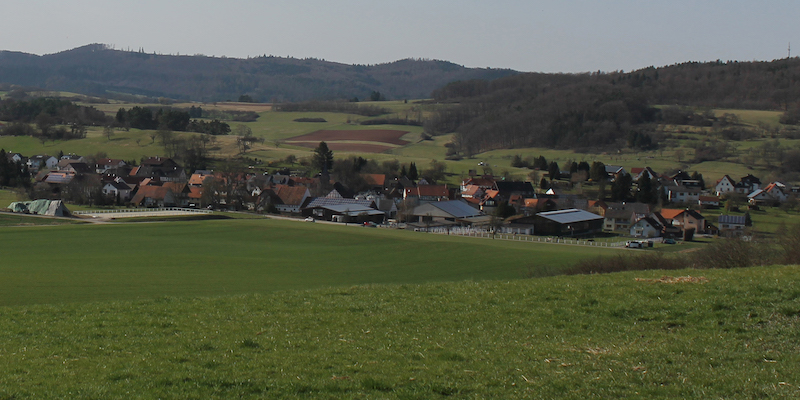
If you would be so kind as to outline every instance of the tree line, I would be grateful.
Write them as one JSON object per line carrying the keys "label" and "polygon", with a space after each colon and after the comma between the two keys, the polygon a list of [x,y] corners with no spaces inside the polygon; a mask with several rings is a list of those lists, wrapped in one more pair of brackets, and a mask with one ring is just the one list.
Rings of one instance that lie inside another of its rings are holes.
{"label": "tree line", "polygon": [[114,120],[115,124],[120,127],[148,130],[164,129],[174,131],[182,131],[195,132],[213,135],[228,135],[231,131],[229,124],[216,119],[208,121],[196,119],[192,119],[192,115],[202,114],[202,108],[199,112],[192,110],[188,111],[166,108],[155,108],[135,106],[129,109],[120,108],[116,114]]}
{"label": "tree line", "polygon": [[8,159],[6,151],[4,149],[0,149],[0,187],[30,187],[30,176],[27,165],[21,162],[14,162]]}
{"label": "tree line", "polygon": [[273,109],[277,111],[294,112],[331,112],[352,114],[370,117],[377,116],[390,113],[392,111],[386,108],[372,105],[360,105],[356,103],[343,101],[306,101],[308,102],[286,103],[276,104]]}

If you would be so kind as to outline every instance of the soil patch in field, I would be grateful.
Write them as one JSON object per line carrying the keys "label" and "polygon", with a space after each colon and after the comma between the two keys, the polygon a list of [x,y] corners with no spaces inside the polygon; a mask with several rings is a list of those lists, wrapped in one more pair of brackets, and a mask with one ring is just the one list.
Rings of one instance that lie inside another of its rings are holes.
{"label": "soil patch in field", "polygon": [[371,142],[386,143],[396,145],[404,145],[410,143],[400,138],[409,132],[398,130],[320,130],[311,133],[286,139],[286,143],[312,141],[310,142],[331,141],[350,141]]}

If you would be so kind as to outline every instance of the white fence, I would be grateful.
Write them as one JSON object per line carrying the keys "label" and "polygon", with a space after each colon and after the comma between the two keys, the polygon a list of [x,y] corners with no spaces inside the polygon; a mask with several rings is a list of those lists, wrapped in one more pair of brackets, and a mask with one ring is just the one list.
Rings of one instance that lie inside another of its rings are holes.
{"label": "white fence", "polygon": [[116,214],[123,214],[129,217],[137,216],[131,214],[153,214],[174,215],[197,214],[210,214],[213,212],[209,210],[174,207],[164,207],[160,208],[135,208],[115,209],[97,210],[75,211],[70,213],[77,215]]}
{"label": "white fence", "polygon": [[[529,235],[522,235],[506,233],[493,233],[487,230],[467,227],[451,227],[450,229],[443,227],[431,227],[428,232],[437,234],[441,234],[494,239],[517,241],[534,242],[560,244],[567,244],[600,247],[625,247],[625,241],[610,242],[608,241],[597,241],[593,240],[557,237],[548,237]],[[418,228],[420,231],[425,232],[425,228]]]}

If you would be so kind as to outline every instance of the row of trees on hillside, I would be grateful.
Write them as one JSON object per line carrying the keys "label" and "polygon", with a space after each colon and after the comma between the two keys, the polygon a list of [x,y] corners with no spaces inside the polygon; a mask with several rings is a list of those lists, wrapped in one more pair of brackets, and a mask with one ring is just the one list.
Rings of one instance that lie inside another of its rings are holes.
{"label": "row of trees on hillside", "polygon": [[332,112],[353,114],[371,117],[391,113],[389,109],[382,107],[370,105],[360,105],[356,103],[343,101],[306,101],[308,102],[290,103],[281,103],[274,106],[274,111],[297,112]]}

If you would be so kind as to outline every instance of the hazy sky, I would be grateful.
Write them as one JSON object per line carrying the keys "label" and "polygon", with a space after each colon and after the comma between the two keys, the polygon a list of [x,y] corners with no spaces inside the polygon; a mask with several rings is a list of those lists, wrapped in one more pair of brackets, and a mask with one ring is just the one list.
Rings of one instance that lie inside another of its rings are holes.
{"label": "hazy sky", "polygon": [[260,0],[141,0],[124,2],[112,0],[4,0],[2,7],[0,49],[42,54],[58,52],[91,43],[113,44],[117,49],[130,49],[169,54],[201,54],[242,58],[260,55],[311,57],[349,64],[378,64],[408,58],[442,59],[470,67],[510,68],[522,71],[567,72],[627,70],[689,61],[732,60],[769,60],[786,57],[789,41],[797,47],[791,54],[800,54],[800,0],[753,1],[663,0],[659,1],[535,0],[414,0],[398,1],[364,0]]}

